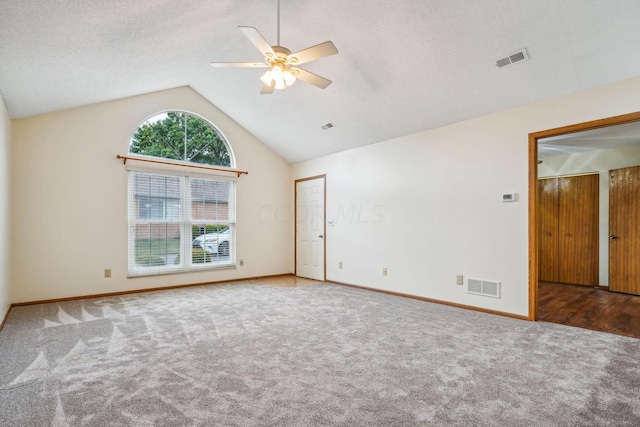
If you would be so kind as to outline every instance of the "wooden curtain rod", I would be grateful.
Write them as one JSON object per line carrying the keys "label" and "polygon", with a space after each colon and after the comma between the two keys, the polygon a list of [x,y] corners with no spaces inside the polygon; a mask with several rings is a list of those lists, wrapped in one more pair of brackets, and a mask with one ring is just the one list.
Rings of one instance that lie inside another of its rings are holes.
{"label": "wooden curtain rod", "polygon": [[204,165],[186,164],[174,162],[157,160],[147,159],[140,158],[121,155],[116,155],[117,159],[122,159],[124,164],[126,165],[127,160],[132,160],[146,162],[161,164],[176,166],[180,166],[193,168],[210,170],[226,172],[236,173],[239,178],[243,174],[248,174],[248,171],[243,171],[232,169],[228,169],[218,168],[210,166]]}

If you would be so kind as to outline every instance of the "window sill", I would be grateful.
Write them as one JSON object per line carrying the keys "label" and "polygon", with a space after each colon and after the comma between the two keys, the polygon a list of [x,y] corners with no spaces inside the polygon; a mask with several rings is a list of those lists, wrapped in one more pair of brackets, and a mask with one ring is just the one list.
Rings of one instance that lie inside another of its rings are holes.
{"label": "window sill", "polygon": [[237,265],[234,261],[234,263],[217,264],[200,267],[193,267],[188,269],[180,268],[161,270],[149,268],[147,272],[144,268],[134,274],[128,272],[127,278],[130,279],[143,277],[158,276],[172,275],[176,274],[193,273],[208,271],[222,270],[237,269]]}

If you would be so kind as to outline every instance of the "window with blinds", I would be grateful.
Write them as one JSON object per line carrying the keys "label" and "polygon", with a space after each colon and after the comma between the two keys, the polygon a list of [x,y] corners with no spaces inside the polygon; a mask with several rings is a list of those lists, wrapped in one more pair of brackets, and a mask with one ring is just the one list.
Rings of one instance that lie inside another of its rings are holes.
{"label": "window with blinds", "polygon": [[188,175],[172,175],[133,171],[129,171],[129,276],[160,274],[210,268],[225,267],[235,265],[235,182],[230,180],[197,177]]}

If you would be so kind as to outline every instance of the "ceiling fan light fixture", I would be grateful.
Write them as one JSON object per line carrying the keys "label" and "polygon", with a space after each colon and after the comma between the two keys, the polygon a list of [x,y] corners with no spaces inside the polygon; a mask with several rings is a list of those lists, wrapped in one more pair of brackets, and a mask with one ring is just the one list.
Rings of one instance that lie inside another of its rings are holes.
{"label": "ceiling fan light fixture", "polygon": [[269,70],[259,79],[267,86],[271,86],[272,81],[273,79],[271,76],[271,70]]}
{"label": "ceiling fan light fixture", "polygon": [[279,79],[274,79],[275,81],[275,86],[274,88],[278,90],[286,90],[286,86],[287,87],[283,79],[281,78]]}
{"label": "ceiling fan light fixture", "polygon": [[274,85],[274,89],[283,90],[295,83],[296,79],[295,72],[286,68],[282,63],[276,63],[273,67],[266,72],[260,79],[266,86],[270,86]]}
{"label": "ceiling fan light fixture", "polygon": [[271,75],[272,79],[277,80],[281,80],[283,76],[283,71],[284,67],[281,63],[276,63],[271,70]]}
{"label": "ceiling fan light fixture", "polygon": [[262,84],[263,83],[268,86],[271,86],[271,81],[273,80],[271,77],[271,70],[269,70],[260,77],[260,80],[262,80]]}
{"label": "ceiling fan light fixture", "polygon": [[289,86],[293,85],[295,83],[296,79],[295,73],[288,69],[286,69],[283,73],[283,78],[286,85]]}

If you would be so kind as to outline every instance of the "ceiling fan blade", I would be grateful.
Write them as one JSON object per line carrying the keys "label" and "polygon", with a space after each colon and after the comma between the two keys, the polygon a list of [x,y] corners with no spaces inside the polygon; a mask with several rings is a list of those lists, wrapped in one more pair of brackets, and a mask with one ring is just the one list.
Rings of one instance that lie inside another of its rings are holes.
{"label": "ceiling fan blade", "polygon": [[305,63],[336,54],[338,53],[338,51],[334,44],[330,40],[321,44],[316,45],[288,55],[287,59],[296,58],[297,62],[291,62],[296,65]]}
{"label": "ceiling fan blade", "polygon": [[238,27],[253,44],[257,47],[260,52],[264,55],[270,54],[275,55],[273,49],[257,30],[256,28],[252,27],[241,26]]}
{"label": "ceiling fan blade", "polygon": [[275,81],[272,81],[271,85],[269,85],[263,84],[262,90],[261,90],[260,94],[272,94],[274,90],[275,86]]}
{"label": "ceiling fan blade", "polygon": [[215,68],[221,68],[225,67],[232,68],[265,68],[270,66],[264,63],[239,62],[211,62],[210,65]]}
{"label": "ceiling fan blade", "polygon": [[291,70],[297,71],[296,77],[298,79],[315,86],[319,88],[324,89],[329,86],[332,82],[327,79],[307,71],[300,68],[292,67]]}

